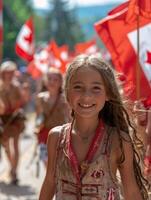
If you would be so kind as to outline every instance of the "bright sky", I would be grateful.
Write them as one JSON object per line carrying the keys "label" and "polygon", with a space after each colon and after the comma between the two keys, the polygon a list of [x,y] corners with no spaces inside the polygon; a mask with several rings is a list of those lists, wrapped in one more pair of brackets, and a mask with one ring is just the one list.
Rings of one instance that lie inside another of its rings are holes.
{"label": "bright sky", "polygon": [[101,4],[114,3],[119,2],[123,2],[127,0],[69,0],[71,3],[79,5],[88,5]]}
{"label": "bright sky", "polygon": [[[117,2],[121,3],[127,1],[125,0],[67,0],[73,5],[87,5],[102,4],[106,4],[111,2],[114,3],[119,3]],[[47,8],[49,7],[48,0],[33,0],[34,4],[36,8]]]}

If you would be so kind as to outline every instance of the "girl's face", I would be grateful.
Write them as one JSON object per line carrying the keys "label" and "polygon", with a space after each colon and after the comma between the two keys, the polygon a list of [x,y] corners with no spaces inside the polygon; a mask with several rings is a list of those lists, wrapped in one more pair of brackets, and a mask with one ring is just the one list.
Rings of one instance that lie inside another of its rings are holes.
{"label": "girl's face", "polygon": [[105,103],[108,99],[106,93],[105,88],[102,77],[101,76],[98,71],[91,67],[89,68],[84,68],[78,69],[78,70],[72,78],[71,78],[67,95],[68,100],[71,107],[74,110],[75,114],[79,115],[82,117],[97,117],[100,111],[103,107]]}
{"label": "girl's face", "polygon": [[55,74],[51,73],[53,74],[48,74],[46,84],[47,89],[52,92],[59,91],[61,87],[61,83],[60,76],[59,75],[54,73]]}
{"label": "girl's face", "polygon": [[11,82],[13,78],[14,74],[14,71],[7,71],[3,72],[3,80],[7,82]]}

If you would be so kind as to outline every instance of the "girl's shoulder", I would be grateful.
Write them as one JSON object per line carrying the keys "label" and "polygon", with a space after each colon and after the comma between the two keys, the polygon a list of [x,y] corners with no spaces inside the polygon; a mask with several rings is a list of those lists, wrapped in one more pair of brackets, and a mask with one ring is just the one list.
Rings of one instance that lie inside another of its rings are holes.
{"label": "girl's shoulder", "polygon": [[49,134],[56,135],[60,134],[63,130],[63,129],[67,127],[69,123],[65,124],[53,127],[54,128],[50,129]]}
{"label": "girl's shoulder", "polygon": [[49,131],[47,143],[48,148],[48,152],[52,152],[55,151],[63,145],[65,141],[66,135],[66,131],[70,126],[69,122],[68,124],[64,124],[60,126],[57,126],[53,128]]}
{"label": "girl's shoulder", "polygon": [[50,130],[49,133],[48,138],[55,139],[53,140],[58,140],[60,136],[65,134],[66,130],[69,128],[70,124],[71,123],[68,123],[58,126],[55,127]]}

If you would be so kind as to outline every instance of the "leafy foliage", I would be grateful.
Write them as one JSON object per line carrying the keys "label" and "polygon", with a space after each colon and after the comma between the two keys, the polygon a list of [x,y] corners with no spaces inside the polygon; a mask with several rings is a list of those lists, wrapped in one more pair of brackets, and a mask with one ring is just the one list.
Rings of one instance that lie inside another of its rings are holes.
{"label": "leafy foliage", "polygon": [[58,45],[68,44],[71,50],[74,46],[77,42],[80,42],[84,40],[84,35],[76,17],[75,10],[69,8],[68,1],[64,0],[52,0],[50,1],[52,9],[49,16],[47,20],[48,24],[48,30],[47,39],[51,39],[51,38],[55,39]]}
{"label": "leafy foliage", "polygon": [[27,20],[30,15],[31,17],[32,11],[30,1],[18,0],[13,1],[11,0],[5,0],[3,3],[3,59],[11,59],[16,60],[17,58],[17,56],[14,49],[17,35],[23,23]]}

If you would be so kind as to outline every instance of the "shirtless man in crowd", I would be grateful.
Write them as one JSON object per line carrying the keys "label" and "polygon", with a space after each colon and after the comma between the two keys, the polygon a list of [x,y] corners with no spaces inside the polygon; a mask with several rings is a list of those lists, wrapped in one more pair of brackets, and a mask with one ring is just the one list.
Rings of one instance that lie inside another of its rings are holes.
{"label": "shirtless man in crowd", "polygon": [[23,101],[21,93],[21,89],[19,83],[14,78],[14,73],[17,68],[16,64],[12,61],[6,61],[1,64],[0,69],[0,118],[1,126],[0,141],[5,150],[10,166],[10,173],[11,183],[16,184],[17,184],[18,180],[17,175],[17,169],[19,161],[19,137],[24,128],[24,115],[21,108],[23,104]]}

